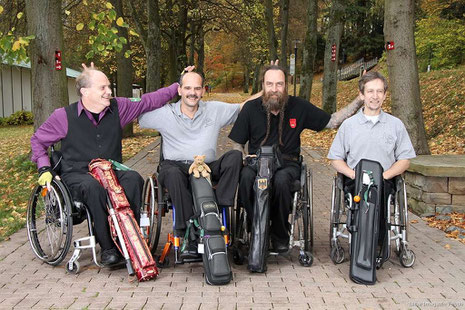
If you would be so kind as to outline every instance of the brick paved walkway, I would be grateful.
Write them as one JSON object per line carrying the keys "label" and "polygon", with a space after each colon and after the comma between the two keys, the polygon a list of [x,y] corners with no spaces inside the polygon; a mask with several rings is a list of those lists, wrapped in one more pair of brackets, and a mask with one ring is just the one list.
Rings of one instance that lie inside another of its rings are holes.
{"label": "brick paved walkway", "polygon": [[[411,215],[410,219],[416,219],[419,223],[412,224],[409,237],[417,258],[415,267],[404,269],[395,256],[377,272],[378,282],[373,286],[356,285],[349,278],[349,265],[347,261],[339,265],[334,265],[329,258],[328,233],[332,170],[322,164],[317,151],[305,149],[303,153],[314,174],[315,262],[310,268],[300,267],[295,249],[291,255],[290,260],[283,257],[269,258],[266,274],[250,274],[245,267],[232,264],[234,279],[228,286],[207,286],[203,279],[203,268],[200,263],[180,265],[162,270],[158,280],[141,283],[128,283],[126,270],[112,271],[98,268],[90,262],[90,252],[85,252],[81,258],[81,272],[77,275],[65,274],[64,263],[57,267],[46,266],[34,257],[29,245],[25,228],[13,235],[10,240],[0,243],[0,309],[12,308],[93,309],[259,309],[422,309],[434,308],[445,309],[465,309],[465,245],[446,238],[442,232],[429,227],[418,217]],[[146,177],[152,173],[158,160],[158,142],[156,141],[127,163]],[[75,228],[74,237],[85,236],[87,227],[81,225]],[[229,147],[223,134],[219,144],[219,150]],[[161,244],[171,224],[165,220]]]}

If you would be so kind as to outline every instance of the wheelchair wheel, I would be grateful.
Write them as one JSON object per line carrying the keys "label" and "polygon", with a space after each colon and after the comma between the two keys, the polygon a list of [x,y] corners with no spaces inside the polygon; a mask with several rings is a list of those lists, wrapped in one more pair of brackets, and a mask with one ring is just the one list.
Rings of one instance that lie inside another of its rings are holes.
{"label": "wheelchair wheel", "polygon": [[67,273],[71,274],[75,274],[79,273],[80,269],[80,263],[77,261],[76,261],[72,263],[72,265],[71,269],[68,263],[66,265],[66,269]]}
{"label": "wheelchair wheel", "polygon": [[51,183],[49,191],[41,186],[37,186],[32,193],[29,202],[27,212],[27,230],[29,242],[34,253],[39,259],[50,265],[58,265],[67,255],[72,239],[72,231],[73,227],[72,216],[72,206],[71,197],[67,188],[60,180],[54,178]]}
{"label": "wheelchair wheel", "polygon": [[245,247],[246,245],[241,241],[237,241],[236,243],[231,249],[233,261],[236,265],[243,265],[243,264],[245,260]]}
{"label": "wheelchair wheel", "polygon": [[[400,207],[397,196],[394,200],[394,215],[393,213],[394,221],[394,227],[393,232],[395,236],[399,236],[401,232],[401,223],[400,216],[401,218],[400,211]],[[398,257],[401,253],[401,239],[396,237],[395,242],[395,249],[394,251]]]}
{"label": "wheelchair wheel", "polygon": [[239,207],[238,207],[236,211],[235,219],[235,232],[234,241],[230,251],[231,251],[232,255],[233,261],[236,265],[242,265],[244,262],[247,255],[248,246],[250,245],[249,234],[247,230],[247,227],[245,211]]}
{"label": "wheelchair wheel", "polygon": [[330,224],[329,241],[331,248],[333,247],[333,243],[334,233],[333,229],[335,228],[339,231],[339,226],[341,211],[340,211],[342,203],[341,202],[341,190],[337,187],[338,177],[334,178],[332,189],[331,204]]}
{"label": "wheelchair wheel", "polygon": [[330,257],[334,264],[339,264],[343,262],[345,257],[345,253],[343,248],[340,246],[338,241],[337,240],[336,244],[331,246]]}
{"label": "wheelchair wheel", "polygon": [[[402,235],[403,230],[405,230],[405,236],[407,236],[408,218],[407,198],[406,195],[405,183],[401,177],[397,181],[396,185],[398,189],[394,201],[395,206],[394,207],[395,212],[394,213],[394,221],[395,225],[394,232],[397,235]],[[395,253],[401,258],[403,248],[402,243],[403,240],[400,238],[395,239]]]}
{"label": "wheelchair wheel", "polygon": [[313,175],[311,170],[308,170],[307,173],[307,187],[306,185],[307,190],[308,204],[309,202],[308,215],[310,228],[310,251],[313,251],[314,245],[314,234],[313,207]]}
{"label": "wheelchair wheel", "polygon": [[[143,201],[141,213],[141,228],[142,234],[146,240],[148,246],[152,253],[156,250],[161,232],[161,226],[162,206],[159,202],[160,192],[161,190],[158,181],[157,176],[153,177],[149,177],[145,182],[143,190]],[[143,218],[150,222],[142,224]]]}
{"label": "wheelchair wheel", "polygon": [[299,258],[299,262],[302,266],[306,267],[310,267],[313,263],[313,256],[310,252],[304,251],[306,252],[300,253]]}
{"label": "wheelchair wheel", "polygon": [[412,267],[414,265],[416,257],[414,252],[404,246],[402,246],[402,249],[399,257],[401,265],[406,268]]}
{"label": "wheelchair wheel", "polygon": [[305,243],[304,246],[304,251],[311,253],[313,248],[313,219],[311,189],[312,183],[311,185],[312,179],[311,172],[305,168],[305,181],[301,198],[302,200],[302,215],[303,229],[304,235],[303,235]]}
{"label": "wheelchair wheel", "polygon": [[170,264],[170,262],[169,257],[165,257],[163,262],[161,263],[160,264],[160,259],[161,255],[158,255],[154,256],[154,259],[158,268],[168,268]]}
{"label": "wheelchair wheel", "polygon": [[304,251],[311,251],[313,245],[312,238],[312,234],[311,229],[312,231],[311,223],[312,219],[311,218],[311,214],[310,207],[308,203],[304,202],[302,206],[302,220],[303,224],[304,240],[305,242],[304,247]]}

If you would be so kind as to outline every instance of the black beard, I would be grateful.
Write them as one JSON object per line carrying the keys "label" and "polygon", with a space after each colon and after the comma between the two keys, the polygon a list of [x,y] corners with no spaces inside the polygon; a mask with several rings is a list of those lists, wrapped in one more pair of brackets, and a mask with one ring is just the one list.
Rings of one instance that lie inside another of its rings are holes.
{"label": "black beard", "polygon": [[[264,96],[263,97],[263,104],[267,112],[276,111],[281,111],[284,107],[287,102],[288,98],[287,92],[285,90],[283,93],[275,92],[265,92]],[[276,97],[272,97],[272,95],[276,95]]]}

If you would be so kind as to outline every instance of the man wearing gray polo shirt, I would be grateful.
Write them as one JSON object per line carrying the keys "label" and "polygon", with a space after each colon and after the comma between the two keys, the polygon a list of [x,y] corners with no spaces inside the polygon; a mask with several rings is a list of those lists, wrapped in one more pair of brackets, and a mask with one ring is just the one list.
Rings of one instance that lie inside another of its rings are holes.
{"label": "man wearing gray polo shirt", "polygon": [[[217,139],[221,128],[234,123],[241,108],[241,104],[232,104],[215,101],[200,101],[205,91],[203,77],[195,72],[187,72],[180,79],[178,90],[181,100],[173,104],[169,104],[155,111],[144,114],[138,119],[141,127],[150,128],[159,131],[163,138],[163,160],[160,164],[159,178],[162,185],[167,188],[176,211],[175,216],[175,229],[178,236],[182,236],[187,226],[186,222],[193,216],[193,202],[188,183],[188,169],[195,155],[206,155],[205,161],[212,170],[211,175],[212,181],[217,183],[216,188],[217,201],[220,207],[227,207],[233,205],[237,185],[242,164],[242,153],[236,150],[229,151],[216,160]],[[196,250],[191,246],[188,250],[192,255]]]}
{"label": "man wearing gray polo shirt", "polygon": [[364,101],[364,105],[358,113],[344,121],[340,127],[330,149],[328,156],[333,167],[339,172],[351,179],[355,179],[355,172],[354,168],[361,159],[367,159],[378,161],[384,169],[383,177],[386,181],[401,174],[409,167],[410,159],[416,156],[411,142],[405,127],[401,120],[383,111],[381,107],[386,97],[387,82],[383,75],[377,72],[368,72],[362,76],[359,82],[360,98]]}

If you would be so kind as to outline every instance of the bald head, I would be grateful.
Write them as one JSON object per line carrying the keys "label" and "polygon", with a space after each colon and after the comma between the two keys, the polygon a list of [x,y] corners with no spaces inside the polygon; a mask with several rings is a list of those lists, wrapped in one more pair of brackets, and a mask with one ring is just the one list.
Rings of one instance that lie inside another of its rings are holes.
{"label": "bald head", "polygon": [[201,81],[202,88],[204,85],[204,78],[200,73],[191,71],[192,72],[188,72],[181,74],[179,81],[179,85],[182,87],[183,83],[184,85],[185,78],[190,78],[196,76],[200,77]]}
{"label": "bald head", "polygon": [[76,79],[76,90],[79,97],[83,97],[82,96],[81,88],[87,88],[91,87],[93,78],[95,77],[99,77],[106,76],[103,72],[93,67],[86,67]]}

